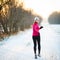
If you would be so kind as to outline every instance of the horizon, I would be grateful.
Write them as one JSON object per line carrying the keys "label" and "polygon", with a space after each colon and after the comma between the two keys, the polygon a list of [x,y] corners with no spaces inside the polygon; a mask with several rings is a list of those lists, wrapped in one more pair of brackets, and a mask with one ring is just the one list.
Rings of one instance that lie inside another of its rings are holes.
{"label": "horizon", "polygon": [[[60,0],[56,1],[58,0],[48,0],[50,1],[46,0],[18,0],[18,3],[23,2],[25,4],[23,5],[24,9],[29,10],[27,9],[32,9],[33,10],[32,13],[35,13],[41,16],[45,19],[47,19],[51,13],[53,13],[55,11],[60,12],[60,7],[59,9],[60,4]],[[42,7],[41,8],[41,6],[42,6]],[[39,7],[40,7],[40,8],[39,9]]]}

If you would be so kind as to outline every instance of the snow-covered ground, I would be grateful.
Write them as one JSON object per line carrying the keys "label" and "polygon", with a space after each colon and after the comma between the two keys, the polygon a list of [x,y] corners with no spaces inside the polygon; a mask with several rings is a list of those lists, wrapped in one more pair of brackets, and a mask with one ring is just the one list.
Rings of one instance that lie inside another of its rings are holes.
{"label": "snow-covered ground", "polygon": [[[35,60],[34,57],[33,47],[32,34],[32,29],[28,29],[28,30],[23,31],[25,32],[20,32],[16,35],[12,36],[10,36],[8,40],[4,41],[0,46],[0,60]],[[42,25],[44,26],[44,28],[40,30],[41,38],[41,55],[40,59],[39,56],[37,60],[60,60],[60,33],[57,33],[60,31],[58,27],[58,29],[56,29],[56,26],[51,26],[47,24]]]}

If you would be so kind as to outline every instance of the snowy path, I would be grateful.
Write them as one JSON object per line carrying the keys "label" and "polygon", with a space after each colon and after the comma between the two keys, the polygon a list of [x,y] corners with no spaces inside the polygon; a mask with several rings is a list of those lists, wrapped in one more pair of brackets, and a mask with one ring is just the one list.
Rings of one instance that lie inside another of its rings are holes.
{"label": "snowy path", "polygon": [[[23,32],[20,32],[16,35],[9,37],[9,39],[2,45],[0,45],[0,60],[35,60],[34,57],[33,51],[33,47],[32,36],[31,37],[32,33],[32,29],[30,29]],[[56,33],[49,25],[44,25],[44,28],[40,31],[41,33],[41,57],[36,60],[60,60],[60,34]]]}

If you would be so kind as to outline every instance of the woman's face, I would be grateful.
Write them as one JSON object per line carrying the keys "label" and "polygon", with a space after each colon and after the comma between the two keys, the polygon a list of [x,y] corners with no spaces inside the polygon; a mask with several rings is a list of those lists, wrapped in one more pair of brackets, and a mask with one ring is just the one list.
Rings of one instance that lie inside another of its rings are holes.
{"label": "woman's face", "polygon": [[37,23],[39,23],[39,20],[36,20]]}

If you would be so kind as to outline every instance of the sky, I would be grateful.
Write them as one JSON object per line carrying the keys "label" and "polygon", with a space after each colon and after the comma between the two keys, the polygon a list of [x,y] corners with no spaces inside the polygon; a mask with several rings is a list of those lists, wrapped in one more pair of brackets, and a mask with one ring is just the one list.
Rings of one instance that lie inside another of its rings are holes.
{"label": "sky", "polygon": [[30,9],[35,10],[33,11],[40,15],[44,17],[42,18],[48,18],[48,17],[52,12],[56,11],[60,11],[60,0],[18,0],[20,1],[24,1],[24,7],[25,9],[32,8]]}

